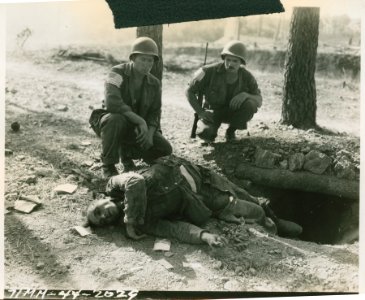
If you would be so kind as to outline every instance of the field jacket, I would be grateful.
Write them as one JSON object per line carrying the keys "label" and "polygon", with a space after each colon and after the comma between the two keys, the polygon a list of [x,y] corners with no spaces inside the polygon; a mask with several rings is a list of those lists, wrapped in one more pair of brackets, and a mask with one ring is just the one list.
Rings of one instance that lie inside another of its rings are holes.
{"label": "field jacket", "polygon": [[[223,62],[203,66],[196,72],[193,79],[189,84],[189,90],[196,94],[202,93],[205,97],[205,100],[209,105],[211,109],[216,110],[228,106],[226,98],[227,89],[226,86],[226,70]],[[246,92],[253,95],[261,95],[261,93],[257,83],[253,75],[244,67],[240,66],[238,73],[238,83],[233,92],[233,97],[238,95],[243,92]],[[257,103],[257,107],[260,107],[262,103]]]}
{"label": "field jacket", "polygon": [[161,104],[161,84],[159,80],[151,74],[146,75],[142,84],[141,96],[138,102],[134,95],[134,87],[131,79],[132,73],[132,62],[114,66],[109,73],[105,82],[105,97],[103,105],[106,108],[107,112],[114,113],[118,113],[122,114],[129,111],[132,111],[144,119],[149,127],[153,126],[158,129],[160,128]]}

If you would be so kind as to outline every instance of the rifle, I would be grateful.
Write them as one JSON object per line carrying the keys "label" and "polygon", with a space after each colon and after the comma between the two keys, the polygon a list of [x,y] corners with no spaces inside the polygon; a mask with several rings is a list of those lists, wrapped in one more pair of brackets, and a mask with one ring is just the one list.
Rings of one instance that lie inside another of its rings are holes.
{"label": "rifle", "polygon": [[[199,117],[197,113],[195,111],[194,116],[194,120],[191,132],[191,138],[195,138],[196,136],[197,124],[199,120]],[[200,106],[203,106],[203,93],[200,91],[198,94],[198,102]],[[206,63],[207,57],[208,46],[208,42],[206,43],[205,54],[204,62],[203,67]]]}

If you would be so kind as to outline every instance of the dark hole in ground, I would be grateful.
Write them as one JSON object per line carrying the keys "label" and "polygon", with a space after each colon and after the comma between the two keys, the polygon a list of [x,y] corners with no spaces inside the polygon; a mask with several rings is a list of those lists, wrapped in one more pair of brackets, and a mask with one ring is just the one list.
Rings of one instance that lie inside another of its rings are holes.
{"label": "dark hole in ground", "polygon": [[278,217],[296,222],[303,227],[303,233],[298,237],[302,240],[314,242],[322,244],[338,244],[351,243],[358,240],[359,216],[359,201],[321,194],[289,190],[265,189],[265,196],[271,200],[271,206]]}

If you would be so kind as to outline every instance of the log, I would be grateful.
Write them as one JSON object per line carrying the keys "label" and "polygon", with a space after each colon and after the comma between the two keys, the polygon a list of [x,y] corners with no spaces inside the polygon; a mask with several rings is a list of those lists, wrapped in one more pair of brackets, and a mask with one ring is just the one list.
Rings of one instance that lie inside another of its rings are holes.
{"label": "log", "polygon": [[326,194],[348,199],[359,200],[359,182],[357,181],[342,179],[333,176],[323,175],[319,175],[304,171],[296,172],[292,172],[288,170],[278,169],[266,169],[257,167],[247,163],[242,163],[237,166],[235,173],[236,177],[241,179],[250,180],[257,184],[276,188],[287,189]]}

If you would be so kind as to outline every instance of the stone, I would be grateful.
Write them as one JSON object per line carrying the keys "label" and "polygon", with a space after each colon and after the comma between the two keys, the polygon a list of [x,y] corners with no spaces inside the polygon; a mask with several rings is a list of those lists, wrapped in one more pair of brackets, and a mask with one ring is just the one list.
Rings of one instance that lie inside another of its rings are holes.
{"label": "stone", "polygon": [[28,175],[30,176],[23,177],[22,181],[28,184],[35,184],[37,181],[37,177],[33,175]]}
{"label": "stone", "polygon": [[301,170],[304,164],[305,158],[304,154],[302,153],[296,153],[292,155],[289,158],[288,162],[288,166],[290,171]]}
{"label": "stone", "polygon": [[63,111],[64,112],[68,111],[68,107],[65,105],[58,105],[56,108],[57,111]]}
{"label": "stone", "polygon": [[5,156],[8,156],[13,154],[13,151],[10,149],[5,149]]}
{"label": "stone", "polygon": [[312,150],[307,154],[305,156],[305,162],[303,168],[308,171],[317,174],[323,174],[330,165],[332,161],[331,158],[324,154],[316,150]]}
{"label": "stone", "polygon": [[222,268],[223,264],[221,261],[215,261],[217,262],[213,263],[213,268],[218,270]]}
{"label": "stone", "polygon": [[43,262],[38,262],[36,266],[36,269],[39,270],[44,268],[45,267],[45,263]]}
{"label": "stone", "polygon": [[249,270],[249,273],[254,276],[255,276],[257,272],[256,269],[255,269],[251,267]]}
{"label": "stone", "polygon": [[230,291],[236,291],[242,289],[242,284],[236,280],[231,280],[227,281],[224,285],[224,289]]}
{"label": "stone", "polygon": [[51,177],[53,175],[53,171],[52,169],[42,168],[38,168],[34,170],[35,175],[39,177]]}
{"label": "stone", "polygon": [[11,128],[14,132],[18,132],[20,130],[20,126],[19,122],[15,121],[16,122],[11,123]]}
{"label": "stone", "polygon": [[279,166],[280,168],[286,170],[284,169],[288,169],[288,160],[284,160],[280,162],[279,161]]}
{"label": "stone", "polygon": [[255,154],[255,165],[259,167],[266,168],[275,168],[275,166],[276,162],[282,157],[280,155],[272,152],[268,150],[265,150],[259,147],[257,147]]}
{"label": "stone", "polygon": [[336,177],[340,178],[349,179],[353,179],[357,176],[356,175],[355,169],[351,161],[347,156],[343,155],[338,159],[337,160],[334,166],[334,170],[336,174]]}

